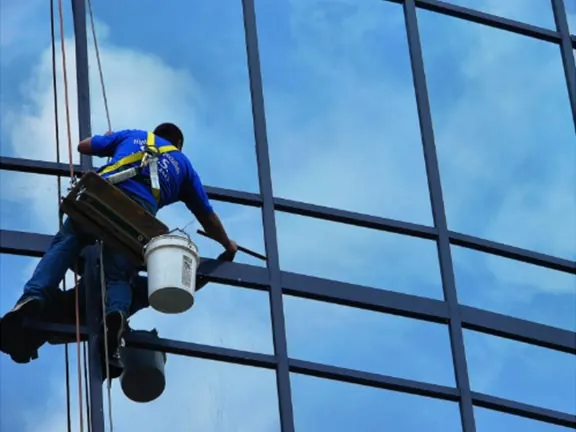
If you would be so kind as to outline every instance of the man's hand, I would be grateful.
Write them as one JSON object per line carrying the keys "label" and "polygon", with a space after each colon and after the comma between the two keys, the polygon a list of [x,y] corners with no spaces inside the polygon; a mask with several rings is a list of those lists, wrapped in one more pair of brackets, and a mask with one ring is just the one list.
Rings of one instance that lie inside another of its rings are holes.
{"label": "man's hand", "polygon": [[238,250],[238,247],[235,241],[230,240],[230,241],[226,247],[226,250],[218,256],[217,260],[228,261],[233,261],[234,258]]}

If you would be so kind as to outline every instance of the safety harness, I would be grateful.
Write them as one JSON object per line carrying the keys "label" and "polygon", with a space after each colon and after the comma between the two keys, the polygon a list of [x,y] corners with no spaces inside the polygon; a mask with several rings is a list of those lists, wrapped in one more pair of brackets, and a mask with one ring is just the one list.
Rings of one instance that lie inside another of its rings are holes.
{"label": "safety harness", "polygon": [[[100,175],[111,174],[105,179],[112,184],[116,184],[129,179],[142,175],[141,170],[149,165],[150,179],[150,184],[153,196],[158,204],[160,203],[161,193],[160,184],[158,174],[158,158],[163,154],[171,152],[178,151],[178,148],[172,145],[167,145],[159,147],[155,146],[155,135],[151,132],[147,132],[146,150],[131,154],[110,165],[103,168],[98,172]],[[148,184],[148,179],[143,176],[142,181]]]}

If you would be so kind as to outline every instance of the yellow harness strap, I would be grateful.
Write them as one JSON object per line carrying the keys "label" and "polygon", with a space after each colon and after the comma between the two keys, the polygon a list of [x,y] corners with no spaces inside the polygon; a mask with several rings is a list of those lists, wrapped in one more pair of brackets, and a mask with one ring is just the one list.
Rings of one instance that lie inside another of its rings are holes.
{"label": "yellow harness strap", "polygon": [[[120,171],[126,168],[130,165],[139,162],[142,167],[147,164],[149,156],[156,157],[156,156],[175,151],[179,151],[178,148],[172,145],[167,145],[160,147],[156,147],[155,142],[155,136],[152,132],[148,132],[147,137],[147,150],[134,153],[127,156],[121,159],[115,163],[106,167],[99,171],[99,175],[108,174],[112,174]],[[152,181],[152,193],[158,204],[160,201],[160,194],[161,192],[159,187],[154,187],[155,181]]]}

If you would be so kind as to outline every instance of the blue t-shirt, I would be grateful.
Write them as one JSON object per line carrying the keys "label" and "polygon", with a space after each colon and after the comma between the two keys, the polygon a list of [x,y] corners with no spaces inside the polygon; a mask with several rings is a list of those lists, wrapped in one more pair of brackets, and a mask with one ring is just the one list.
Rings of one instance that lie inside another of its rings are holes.
{"label": "blue t-shirt", "polygon": [[[126,180],[116,185],[118,187],[145,200],[158,210],[163,207],[178,201],[184,202],[188,209],[195,214],[211,214],[213,210],[199,176],[193,167],[189,159],[180,150],[161,154],[158,160],[158,173],[161,189],[161,198],[158,206],[152,193],[150,185],[140,181],[136,178]],[[140,130],[123,130],[107,135],[97,135],[92,137],[91,146],[93,154],[102,157],[111,157],[110,162],[102,168],[113,164],[131,154],[145,150],[147,139],[147,132]],[[162,147],[172,143],[156,135],[155,146]],[[149,167],[141,169],[141,174],[149,179]]]}

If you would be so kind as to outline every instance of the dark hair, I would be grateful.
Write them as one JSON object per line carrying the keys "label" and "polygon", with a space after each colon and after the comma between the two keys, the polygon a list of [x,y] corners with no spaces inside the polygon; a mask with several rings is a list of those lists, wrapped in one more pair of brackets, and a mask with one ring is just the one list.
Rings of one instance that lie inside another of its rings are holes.
{"label": "dark hair", "polygon": [[184,139],[182,131],[173,123],[163,123],[154,128],[154,134],[169,141],[175,146],[182,147]]}

